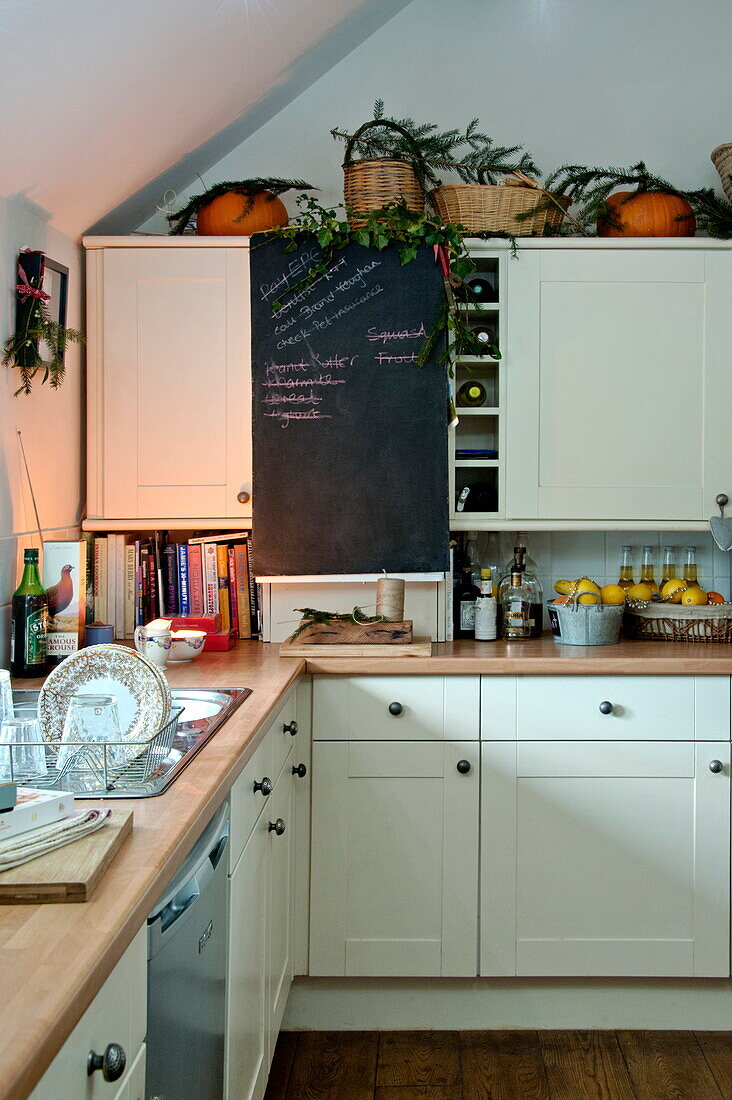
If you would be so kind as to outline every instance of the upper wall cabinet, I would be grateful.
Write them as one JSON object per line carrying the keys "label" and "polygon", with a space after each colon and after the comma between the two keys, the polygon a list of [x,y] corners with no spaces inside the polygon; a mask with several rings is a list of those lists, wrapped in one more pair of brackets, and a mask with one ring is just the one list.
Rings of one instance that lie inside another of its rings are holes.
{"label": "upper wall cabinet", "polygon": [[727,414],[732,404],[732,375],[728,363],[732,334],[729,288],[732,284],[732,251],[718,247],[665,247],[608,247],[608,242],[574,247],[564,246],[520,247],[517,260],[507,259],[506,410],[506,520],[691,522],[704,520],[716,511],[714,496],[723,491],[732,497],[732,437]]}
{"label": "upper wall cabinet", "polygon": [[248,248],[243,246],[210,247],[207,239],[145,242],[131,238],[87,238],[88,306],[88,518],[93,521],[216,519],[240,522],[251,518],[251,403]]}

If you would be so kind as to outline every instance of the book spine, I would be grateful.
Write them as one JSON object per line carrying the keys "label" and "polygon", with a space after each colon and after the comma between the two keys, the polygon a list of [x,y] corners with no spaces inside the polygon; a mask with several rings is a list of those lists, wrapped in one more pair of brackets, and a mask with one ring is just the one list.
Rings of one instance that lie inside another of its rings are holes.
{"label": "book spine", "polygon": [[259,618],[259,600],[258,587],[255,580],[252,567],[252,545],[251,538],[248,537],[245,542],[247,555],[248,576],[250,599],[250,604],[251,626],[252,636],[258,636],[261,631],[261,624]]}
{"label": "book spine", "polygon": [[82,535],[85,545],[86,575],[85,604],[85,621],[88,625],[93,622],[95,618],[94,587],[95,583],[95,539],[93,533],[89,532]]}
{"label": "book spine", "polygon": [[141,545],[140,539],[134,542],[135,558],[135,625],[143,625],[142,591],[143,587],[142,582]]}
{"label": "book spine", "polygon": [[158,581],[158,574],[154,549],[154,545],[151,544],[147,560],[149,600],[149,617],[148,621],[158,618],[160,613],[160,607]]}
{"label": "book spine", "polygon": [[249,584],[249,572],[246,545],[242,543],[234,547],[239,634],[240,639],[248,639],[252,637],[251,628],[250,595]]}
{"label": "book spine", "polygon": [[178,575],[178,557],[176,544],[168,543],[164,548],[163,557],[164,615],[169,616],[176,616],[179,612]]}
{"label": "book spine", "polygon": [[202,549],[201,545],[188,543],[188,564],[190,599],[190,606],[189,615],[198,618],[205,616],[204,579],[203,581]]}
{"label": "book spine", "polygon": [[446,577],[445,592],[445,637],[447,642],[454,641],[454,624],[453,620],[454,612],[454,586],[453,582],[454,560],[454,548],[450,545],[449,552],[449,565]]}
{"label": "book spine", "polygon": [[149,593],[149,569],[148,565],[149,553],[149,544],[143,543],[140,549],[141,594],[141,608],[143,625],[151,620],[150,614]]}
{"label": "book spine", "polygon": [[214,615],[219,611],[218,592],[218,573],[216,545],[212,543],[206,543],[203,548],[203,567],[204,577],[205,615]]}
{"label": "book spine", "polygon": [[236,573],[234,547],[230,545],[227,550],[227,561],[231,627],[236,630],[238,638],[239,630],[238,595],[236,583]]}
{"label": "book spine", "polygon": [[126,566],[126,542],[124,534],[117,534],[116,539],[115,599],[115,636],[121,639],[126,637],[125,616],[125,588]]}
{"label": "book spine", "polygon": [[217,567],[217,579],[219,610],[221,615],[222,631],[230,631],[231,625],[230,604],[228,582],[228,546],[224,543],[216,544]]}
{"label": "book spine", "polygon": [[166,609],[166,594],[163,582],[163,541],[160,532],[154,532],[153,549],[155,576],[155,582],[156,602],[155,611],[156,617],[164,616]]}
{"label": "book spine", "polygon": [[95,543],[94,585],[95,601],[95,620],[102,623],[108,623],[107,584],[108,546],[106,537],[96,537]]}
{"label": "book spine", "polygon": [[82,537],[79,541],[78,564],[79,574],[77,579],[78,625],[79,647],[83,646],[85,632],[87,609],[86,604],[88,585],[88,542]]}
{"label": "book spine", "polygon": [[136,609],[136,583],[135,560],[135,548],[134,544],[125,545],[125,581],[124,604],[124,639],[132,639],[134,635],[134,630],[136,623],[135,613]]}
{"label": "book spine", "polygon": [[185,543],[178,546],[178,572],[179,594],[179,606],[181,616],[187,616],[190,612],[190,594],[188,560],[188,547]]}
{"label": "book spine", "polygon": [[107,540],[107,623],[115,627],[115,638],[116,636],[116,555],[117,544],[115,535],[108,535]]}

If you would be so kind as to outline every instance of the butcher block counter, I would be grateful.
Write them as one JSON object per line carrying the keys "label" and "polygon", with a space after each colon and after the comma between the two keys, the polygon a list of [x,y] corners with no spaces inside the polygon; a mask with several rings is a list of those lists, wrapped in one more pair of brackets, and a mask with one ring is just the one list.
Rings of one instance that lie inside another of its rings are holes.
{"label": "butcher block counter", "polygon": [[[242,643],[228,654],[204,654],[197,662],[169,669],[171,687],[250,687],[253,692],[164,794],[156,798],[113,801],[113,807],[134,809],[134,830],[90,901],[84,904],[0,906],[0,968],[3,996],[0,1002],[0,1100],[23,1100],[31,1091],[125,951],[164,887],[204,828],[259,743],[280,699],[304,674],[348,674],[623,675],[732,675],[732,646],[628,641],[610,647],[561,647],[549,636],[533,641],[479,643],[464,641],[434,645],[431,658],[327,658],[308,659],[279,658],[277,645]],[[38,686],[32,681],[24,681],[22,687]]]}

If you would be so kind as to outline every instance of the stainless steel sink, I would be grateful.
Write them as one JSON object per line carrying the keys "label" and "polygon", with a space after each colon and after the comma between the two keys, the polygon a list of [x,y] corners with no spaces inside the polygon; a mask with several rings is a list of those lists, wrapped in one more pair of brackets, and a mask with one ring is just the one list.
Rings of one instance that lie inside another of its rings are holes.
{"label": "stainless steel sink", "polygon": [[[76,798],[141,798],[159,795],[170,786],[195,755],[251,693],[249,688],[211,689],[171,689],[173,707],[183,707],[170,750],[163,759],[156,761],[153,770],[147,768],[145,778],[140,780],[141,769],[138,761],[134,761],[113,777],[104,790],[76,791]],[[13,693],[16,706],[34,707],[38,697],[38,691],[20,690]],[[53,757],[49,757],[49,779],[53,774]],[[47,781],[35,785],[47,787],[53,785]]]}

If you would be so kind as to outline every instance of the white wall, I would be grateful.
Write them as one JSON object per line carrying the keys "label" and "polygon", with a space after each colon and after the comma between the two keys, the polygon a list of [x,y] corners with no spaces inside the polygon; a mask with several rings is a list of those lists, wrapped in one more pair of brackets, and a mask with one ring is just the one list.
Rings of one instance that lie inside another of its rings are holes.
{"label": "white wall", "polygon": [[[206,174],[206,183],[258,175],[298,176],[320,186],[324,202],[341,201],[343,145],[336,145],[328,132],[336,125],[352,129],[370,116],[374,98],[384,97],[387,113],[436,123],[441,127],[463,126],[477,114],[486,130],[501,144],[523,143],[545,172],[566,162],[624,166],[644,159],[654,171],[683,187],[715,185],[718,178],[708,156],[717,143],[732,140],[729,104],[732,99],[732,70],[727,53],[732,32],[732,6],[719,0],[700,0],[690,8],[685,0],[515,0],[415,0]],[[165,231],[159,218],[146,227]]]}
{"label": "white wall", "polygon": [[[82,450],[82,353],[76,345],[67,350],[66,363],[67,379],[58,391],[36,381],[31,396],[13,396],[19,382],[17,369],[0,368],[0,667],[7,667],[9,656],[9,602],[18,579],[23,548],[39,545],[30,493],[21,459],[17,430],[21,429],[43,530],[58,539],[76,537],[83,501]],[[82,329],[82,269],[80,248],[74,241],[48,226],[46,216],[24,200],[0,200],[0,344],[4,344],[15,325],[15,290],[18,252],[25,247],[39,249],[69,268],[69,296],[67,325]]]}

